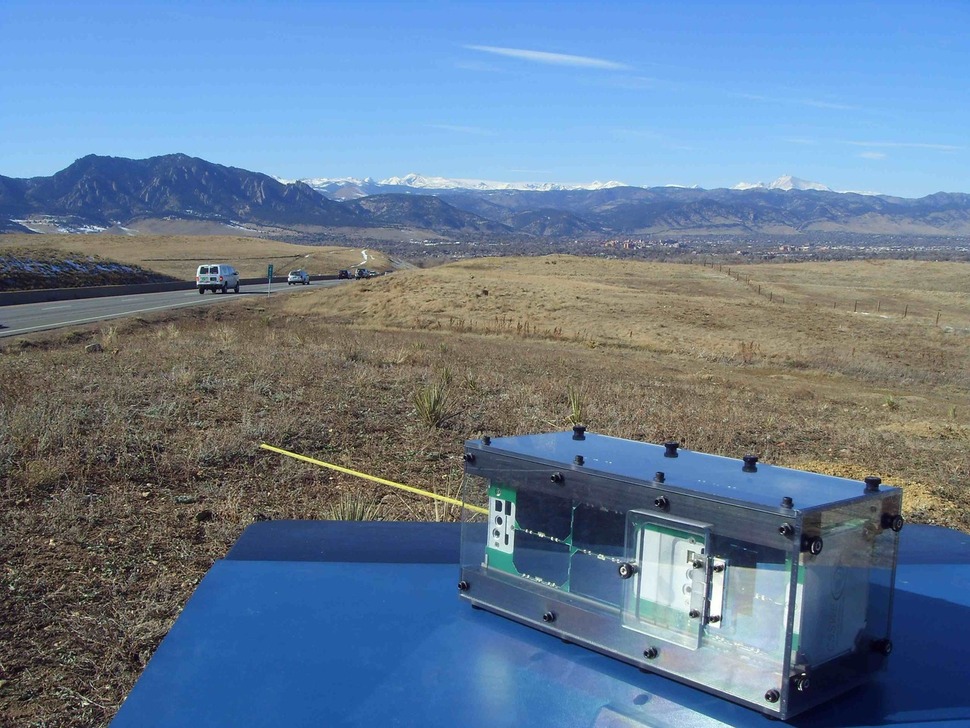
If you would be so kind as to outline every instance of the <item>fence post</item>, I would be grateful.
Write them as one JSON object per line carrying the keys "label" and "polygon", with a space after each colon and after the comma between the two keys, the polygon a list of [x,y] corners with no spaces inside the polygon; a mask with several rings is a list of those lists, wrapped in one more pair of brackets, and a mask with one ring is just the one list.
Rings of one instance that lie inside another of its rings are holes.
{"label": "fence post", "polygon": [[935,324],[938,326],[939,325],[940,315],[941,312],[939,310],[937,313],[936,320]]}
{"label": "fence post", "polygon": [[908,304],[906,304],[904,309],[903,318],[907,318],[906,317],[908,313]]}
{"label": "fence post", "polygon": [[854,301],[854,306],[853,311],[854,313],[857,312],[858,305],[858,301]]}

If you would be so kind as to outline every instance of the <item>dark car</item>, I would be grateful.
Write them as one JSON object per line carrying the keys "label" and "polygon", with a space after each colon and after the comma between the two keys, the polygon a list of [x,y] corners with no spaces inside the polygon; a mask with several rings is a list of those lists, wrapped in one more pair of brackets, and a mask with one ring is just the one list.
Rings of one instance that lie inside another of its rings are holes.
{"label": "dark car", "polygon": [[349,270],[343,269],[339,270],[337,278],[340,279],[350,279],[351,277]]}

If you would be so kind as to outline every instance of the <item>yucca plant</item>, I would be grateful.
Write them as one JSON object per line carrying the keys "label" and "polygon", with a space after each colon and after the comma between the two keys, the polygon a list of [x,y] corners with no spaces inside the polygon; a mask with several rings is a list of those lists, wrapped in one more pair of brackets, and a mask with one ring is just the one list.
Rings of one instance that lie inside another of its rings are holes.
{"label": "yucca plant", "polygon": [[434,381],[424,385],[418,386],[415,391],[414,402],[419,419],[429,427],[440,427],[455,414],[448,411],[449,397],[448,387],[444,382]]}
{"label": "yucca plant", "polygon": [[570,424],[575,425],[585,423],[585,405],[583,393],[576,386],[570,385],[567,388],[567,397],[570,412],[566,419]]}
{"label": "yucca plant", "polygon": [[331,520],[362,521],[380,520],[380,503],[369,497],[362,491],[352,491],[341,494],[336,502],[330,505],[328,509],[328,515]]}

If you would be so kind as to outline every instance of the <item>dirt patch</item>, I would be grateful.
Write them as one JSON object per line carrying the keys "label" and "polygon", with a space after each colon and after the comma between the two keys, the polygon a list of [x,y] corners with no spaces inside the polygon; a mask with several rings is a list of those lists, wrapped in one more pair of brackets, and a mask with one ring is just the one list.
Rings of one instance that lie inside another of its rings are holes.
{"label": "dirt patch", "polygon": [[[476,261],[346,284],[337,292],[327,290],[180,312],[33,336],[0,344],[0,675],[0,724],[35,726],[101,726],[109,721],[201,577],[255,518],[346,518],[355,510],[383,519],[438,520],[456,518],[455,510],[262,451],[262,442],[453,497],[461,489],[463,441],[483,434],[510,435],[567,429],[578,405],[591,431],[650,442],[676,439],[689,449],[735,457],[751,452],[771,463],[852,478],[874,474],[903,489],[907,518],[970,531],[967,363],[967,342],[910,320],[873,325],[792,308],[771,308],[738,281],[697,266],[627,265],[556,257],[547,261]],[[441,426],[429,426],[416,402],[435,384],[444,398]]]}

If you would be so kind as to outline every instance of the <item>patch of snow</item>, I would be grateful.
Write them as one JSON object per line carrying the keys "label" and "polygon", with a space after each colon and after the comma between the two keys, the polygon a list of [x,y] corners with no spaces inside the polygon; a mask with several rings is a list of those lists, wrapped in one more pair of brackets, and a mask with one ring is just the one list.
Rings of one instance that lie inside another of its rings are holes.
{"label": "patch of snow", "polygon": [[764,189],[789,191],[794,190],[834,191],[825,185],[820,183],[805,180],[789,175],[783,175],[767,185],[762,182],[753,183],[741,182],[730,188],[734,190]]}
{"label": "patch of snow", "polygon": [[744,182],[740,182],[729,189],[743,191],[753,189],[763,189],[767,187],[763,182],[751,183]]}
{"label": "patch of snow", "polygon": [[484,191],[501,190],[545,191],[576,190],[596,190],[627,186],[623,183],[618,181],[601,182],[597,181],[585,184],[534,183],[528,182],[506,182],[472,179],[455,179],[439,177],[430,177],[412,173],[401,177],[391,177],[380,181],[379,185],[392,186],[400,186],[424,189],[464,189]]}
{"label": "patch of snow", "polygon": [[21,225],[29,230],[33,232],[40,233],[45,232],[41,229],[33,226],[38,224],[37,222],[31,219],[11,219],[11,222]]}

